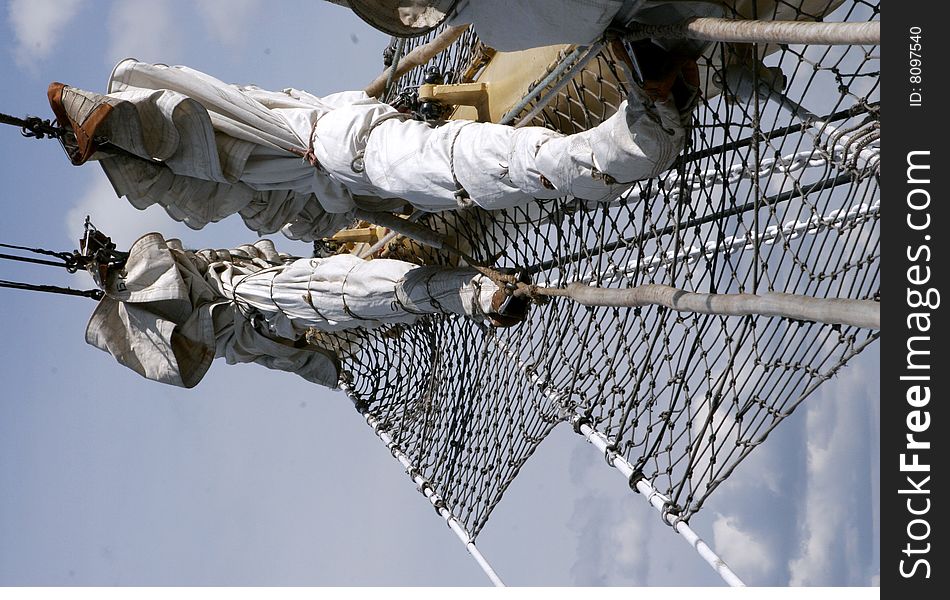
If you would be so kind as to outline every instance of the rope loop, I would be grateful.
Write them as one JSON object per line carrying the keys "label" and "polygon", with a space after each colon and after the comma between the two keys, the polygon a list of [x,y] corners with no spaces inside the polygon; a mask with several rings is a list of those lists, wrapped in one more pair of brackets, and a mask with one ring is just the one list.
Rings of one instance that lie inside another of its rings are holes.
{"label": "rope loop", "polygon": [[604,456],[605,460],[609,466],[614,467],[613,463],[615,458],[620,455],[618,442],[611,442],[611,443],[607,444],[604,451]]}
{"label": "rope loop", "polygon": [[378,126],[391,119],[398,119],[404,121],[412,118],[411,115],[398,112],[391,112],[382,115],[374,120],[367,129],[365,133],[359,137],[358,142],[360,149],[355,155],[350,164],[352,171],[357,174],[365,172],[365,152],[371,135]]}
{"label": "rope loop", "polygon": [[[682,508],[670,500],[666,500],[663,504],[663,508],[661,510],[662,519],[664,523],[673,528],[681,519],[680,516],[682,512]],[[667,515],[672,515],[676,518],[671,523]]]}

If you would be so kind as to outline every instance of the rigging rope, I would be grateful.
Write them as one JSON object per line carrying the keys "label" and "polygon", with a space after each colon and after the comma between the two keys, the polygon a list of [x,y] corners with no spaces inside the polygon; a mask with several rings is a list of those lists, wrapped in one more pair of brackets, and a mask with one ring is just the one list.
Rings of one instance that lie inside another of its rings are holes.
{"label": "rigging rope", "polygon": [[12,125],[21,129],[21,135],[38,139],[43,139],[47,137],[54,139],[58,139],[69,132],[68,128],[61,127],[48,120],[41,119],[32,115],[25,118],[20,118],[2,113],[0,113],[0,124]]}
{"label": "rigging rope", "polygon": [[36,254],[55,257],[60,259],[60,262],[46,260],[2,253],[0,259],[30,263],[63,268],[70,272],[75,272],[84,265],[85,258],[77,252],[60,252],[22,246],[0,243],[0,247],[5,248],[23,250]]}
{"label": "rigging rope", "polygon": [[104,292],[98,289],[80,290],[64,287],[49,285],[22,283],[4,280],[0,280],[0,287],[7,288],[58,294],[85,297],[93,299],[97,301],[104,297]]}
{"label": "rigging rope", "polygon": [[[686,521],[801,402],[880,335],[867,328],[765,317],[682,313],[657,305],[623,308],[550,302],[533,308],[526,323],[517,328],[491,331],[464,319],[432,317],[415,326],[349,333],[333,338],[347,372],[368,413],[380,420],[473,536],[477,535],[521,468],[562,417],[559,407],[572,408],[616,444],[616,451],[660,493],[680,506]],[[420,222],[481,265],[525,270],[550,287],[577,281],[625,293],[640,286],[663,285],[694,294],[794,294],[822,299],[846,298],[867,303],[879,298],[879,177],[853,160],[858,154],[879,153],[879,49],[859,46],[767,46],[761,54],[765,66],[781,69],[787,80],[781,93],[836,129],[823,131],[812,120],[793,121],[777,102],[734,101],[712,80],[733,47],[714,45],[700,66],[707,95],[694,116],[691,138],[673,172],[637,185],[611,204],[591,206],[569,199],[491,213],[477,210],[429,215]],[[568,134],[594,126],[612,115],[627,94],[616,55],[607,47],[566,84],[552,77],[555,95],[539,89],[512,120],[536,111],[531,123]],[[430,68],[447,74],[450,84],[480,52],[468,36],[402,77],[402,86],[419,85]],[[795,3],[774,3],[787,20],[879,21],[878,0],[834,0],[835,13],[810,2],[811,15],[789,14]],[[426,253],[428,263],[452,264],[451,251]],[[501,341],[515,356],[497,350]],[[539,96],[550,100],[536,110]]]}
{"label": "rigging rope", "polygon": [[[860,327],[745,315],[681,313],[664,306],[585,306],[571,302],[550,302],[534,307],[527,322],[516,328],[493,331],[469,320],[445,316],[427,317],[415,325],[314,335],[322,345],[335,351],[364,413],[381,426],[474,540],[524,465],[568,411],[611,442],[611,448],[645,483],[680,508],[675,520],[685,522],[803,400],[879,336]],[[513,284],[504,269],[524,270],[556,287],[577,280],[619,293],[661,285],[695,295],[793,294],[820,299],[846,298],[866,304],[880,295],[879,176],[868,174],[853,157],[879,153],[879,61],[876,47],[771,45],[761,48],[763,65],[781,70],[787,80],[779,93],[835,129],[816,127],[813,119],[792,123],[779,102],[765,102],[758,92],[743,102],[715,72],[734,57],[732,45],[716,44],[700,62],[706,96],[694,115],[689,143],[672,172],[642,183],[609,204],[587,205],[569,198],[491,213],[477,209],[429,215],[423,221],[434,252],[424,254],[427,264],[457,265],[455,254]],[[579,70],[565,63],[543,73],[510,122],[542,126],[567,134],[597,125],[615,113],[628,92],[615,48],[599,48]],[[478,43],[471,30],[413,40],[396,74],[403,88],[421,84],[428,69],[444,73],[448,84],[460,82],[478,54]],[[878,0],[834,0],[835,14],[793,15],[803,20],[824,17],[853,22],[879,21]],[[418,223],[389,223],[416,238]],[[53,287],[6,282],[5,287],[50,291]],[[386,90],[389,70],[374,85],[378,93]],[[426,58],[402,75],[412,56]],[[39,134],[55,126],[31,123]],[[788,10],[794,4],[778,2],[774,10]],[[847,136],[851,139],[839,152],[836,142]],[[402,249],[417,261],[422,252]],[[399,86],[389,85],[389,101]]]}

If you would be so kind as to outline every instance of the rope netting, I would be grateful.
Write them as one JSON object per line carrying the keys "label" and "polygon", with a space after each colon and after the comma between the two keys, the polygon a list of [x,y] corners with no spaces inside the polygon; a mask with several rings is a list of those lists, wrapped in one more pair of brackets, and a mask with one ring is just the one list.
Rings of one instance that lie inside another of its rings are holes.
{"label": "rope netting", "polygon": [[[380,422],[472,535],[477,535],[521,467],[555,426],[574,414],[608,437],[618,453],[671,502],[671,510],[688,520],[749,454],[810,394],[879,335],[866,329],[758,316],[744,317],[679,313],[660,307],[623,308],[588,307],[560,298],[532,308],[528,321],[513,329],[495,329],[461,318],[436,317],[414,326],[355,333],[350,340],[337,339],[353,398]],[[715,44],[700,61],[705,98],[695,112],[689,142],[672,170],[657,178],[639,183],[610,204],[588,205],[570,198],[494,213],[475,209],[429,216],[421,222],[448,235],[478,260],[529,271],[537,284],[559,287],[579,280],[594,286],[622,288],[654,283],[705,293],[786,292],[822,298],[877,299],[879,295],[879,47]],[[614,112],[628,92],[615,46],[606,46],[573,79],[551,83],[554,94],[530,122],[568,133],[595,126]],[[879,1],[737,3],[744,17],[860,22],[879,19]],[[464,75],[480,52],[476,37],[467,34],[434,61],[440,71]],[[392,252],[432,263],[456,260],[402,240]],[[419,85],[424,69],[418,69],[395,87]]]}

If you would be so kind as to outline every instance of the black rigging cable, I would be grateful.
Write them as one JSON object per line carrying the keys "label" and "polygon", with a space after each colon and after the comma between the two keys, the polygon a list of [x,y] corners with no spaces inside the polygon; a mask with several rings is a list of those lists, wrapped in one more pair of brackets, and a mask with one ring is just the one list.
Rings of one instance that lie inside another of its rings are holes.
{"label": "black rigging cable", "polygon": [[104,297],[104,292],[98,289],[78,290],[66,287],[38,284],[33,284],[3,280],[0,280],[0,288],[6,288],[53,293],[91,298],[97,301]]}
{"label": "black rigging cable", "polygon": [[[5,248],[24,251],[29,253],[58,258],[60,262],[20,255],[0,253],[0,259],[64,268],[72,274],[81,269],[93,268],[94,279],[98,273],[99,279],[104,279],[104,270],[122,265],[129,254],[117,251],[110,237],[104,235],[91,223],[87,215],[84,225],[85,232],[80,244],[83,251],[63,252],[25,246],[0,243],[0,248]],[[37,284],[0,280],[0,287],[7,288],[86,297],[98,300],[105,296],[101,289],[77,290],[70,288],[44,284]]]}
{"label": "black rigging cable", "polygon": [[59,139],[64,135],[70,131],[66,128],[58,125],[48,119],[45,120],[35,116],[29,116],[25,118],[20,118],[2,113],[0,113],[0,124],[5,124],[15,126],[21,128],[21,135],[38,139],[43,139],[47,137],[54,139]]}
{"label": "black rigging cable", "polygon": [[84,257],[75,252],[59,252],[36,248],[0,243],[0,247],[5,248],[21,250],[37,254],[59,258],[61,262],[0,253],[0,259],[10,260],[63,268],[70,272],[76,272],[82,265]]}

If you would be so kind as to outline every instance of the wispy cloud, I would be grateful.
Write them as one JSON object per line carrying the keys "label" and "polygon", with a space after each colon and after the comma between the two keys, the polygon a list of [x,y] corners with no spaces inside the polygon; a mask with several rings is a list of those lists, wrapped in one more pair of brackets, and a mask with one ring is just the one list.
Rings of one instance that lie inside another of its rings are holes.
{"label": "wispy cloud", "polygon": [[[647,585],[649,573],[649,555],[647,550],[650,546],[650,535],[648,522],[637,517],[631,506],[621,506],[622,515],[620,520],[611,532],[610,540],[615,550],[614,556],[615,560],[612,567],[616,576],[632,585]],[[621,504],[626,505],[632,505],[638,498],[628,498]]]}
{"label": "wispy cloud", "polygon": [[750,532],[742,530],[736,520],[730,517],[718,514],[713,524],[714,540],[714,545],[717,551],[724,555],[730,556],[729,565],[733,569],[748,581],[754,581],[763,578],[772,572],[775,566],[774,553],[763,541]]}
{"label": "wispy cloud", "polygon": [[871,366],[878,364],[874,352],[844,369],[788,419],[749,458],[716,493],[707,506],[706,519],[714,511],[712,545],[746,582],[753,585],[873,585],[879,569],[876,553],[874,471],[876,467],[877,380]]}
{"label": "wispy cloud", "polygon": [[124,58],[131,57],[146,61],[163,62],[176,62],[182,55],[183,36],[181,27],[177,26],[174,8],[168,0],[124,0],[114,4],[109,16],[108,28],[109,34],[109,41],[107,62],[114,63]]}
{"label": "wispy cloud", "polygon": [[34,68],[37,63],[49,57],[55,48],[56,44],[65,28],[78,13],[82,0],[10,0],[8,7],[8,20],[13,30],[15,39],[14,56],[16,63],[23,68]]}
{"label": "wispy cloud", "polygon": [[637,520],[632,498],[611,498],[606,494],[597,493],[577,499],[571,526],[578,530],[577,558],[571,570],[576,584],[584,586],[623,585],[639,586],[648,585],[650,558],[650,539],[649,524],[641,518]]}
{"label": "wispy cloud", "polygon": [[[195,235],[188,227],[169,218],[159,206],[152,206],[145,210],[137,210],[123,198],[117,197],[107,178],[98,172],[92,183],[81,196],[76,205],[67,212],[65,225],[71,238],[76,238],[84,218],[89,215],[93,223],[116,242],[120,249],[128,248],[135,240],[145,233],[156,231],[163,233],[167,237],[179,237],[187,239]],[[86,169],[96,169],[97,165],[89,164]]]}
{"label": "wispy cloud", "polygon": [[209,33],[217,40],[228,45],[240,44],[251,32],[256,18],[264,9],[262,0],[199,0],[194,4],[206,21]]}
{"label": "wispy cloud", "polygon": [[828,395],[810,405],[807,414],[808,443],[807,484],[804,493],[804,512],[802,522],[802,545],[800,553],[789,562],[792,585],[869,585],[878,569],[873,562],[870,537],[870,521],[873,517],[872,496],[868,479],[872,466],[870,459],[870,439],[878,433],[872,429],[870,412],[877,410],[876,379],[866,369],[853,366],[844,371],[835,388],[847,391],[834,396]]}
{"label": "wispy cloud", "polygon": [[[142,210],[136,209],[124,198],[117,197],[109,181],[96,164],[90,163],[83,167],[91,173],[88,184],[82,187],[76,196],[78,200],[66,213],[65,227],[69,239],[77,239],[84,217],[89,215],[93,223],[116,242],[120,249],[125,249],[145,233],[158,232],[167,238],[180,238],[184,245],[191,248],[229,248],[258,239],[257,235],[246,228],[239,216],[234,215],[218,223],[212,224],[201,230],[194,230],[174,220],[157,204]],[[304,256],[309,248],[307,244],[288,240],[278,235],[272,235],[273,239],[281,251]]]}

